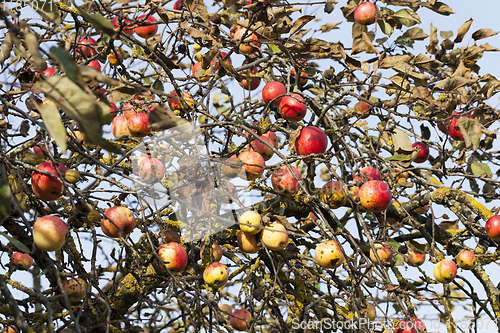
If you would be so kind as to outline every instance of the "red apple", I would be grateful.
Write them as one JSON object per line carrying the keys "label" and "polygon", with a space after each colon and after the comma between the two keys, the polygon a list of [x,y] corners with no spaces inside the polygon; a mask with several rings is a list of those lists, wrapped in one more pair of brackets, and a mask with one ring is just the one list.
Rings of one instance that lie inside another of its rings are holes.
{"label": "red apple", "polygon": [[68,231],[67,225],[58,217],[49,215],[45,215],[37,220],[34,225],[32,233],[35,244],[41,249],[45,251],[56,251],[62,248],[66,241],[66,235]]}
{"label": "red apple", "polygon": [[[393,251],[392,251],[387,243],[382,243],[384,244],[374,244],[377,254],[382,264],[387,265],[391,265],[392,263],[393,255]],[[379,262],[375,255],[373,249],[370,249],[370,258],[374,264],[379,264]]]}
{"label": "red apple", "polygon": [[[130,25],[125,25],[123,29],[123,32],[129,35],[132,35],[134,32],[134,30],[132,26]],[[111,19],[111,22],[114,28],[118,29],[120,25],[119,21],[119,17],[116,16]],[[122,19],[124,23],[129,23],[132,21],[125,17]]]}
{"label": "red apple", "polygon": [[[61,182],[55,178],[38,172],[33,170],[31,179],[32,185],[32,189],[37,197],[43,200],[50,201],[55,200],[62,196],[63,190],[63,186]],[[59,176],[53,163],[49,161],[40,164],[37,168],[40,170],[48,172],[54,175]],[[64,165],[60,164],[58,167],[63,176],[67,169]]]}
{"label": "red apple", "polygon": [[241,250],[246,253],[252,253],[250,254],[257,253],[260,249],[259,245],[258,247],[258,242],[255,235],[248,234],[240,230],[237,234],[237,239],[238,245]]}
{"label": "red apple", "polygon": [[180,272],[184,270],[188,262],[188,256],[186,251],[183,246],[178,243],[174,242],[169,242],[171,243],[161,245],[158,250],[158,255],[163,262],[165,266],[168,270],[176,272]]}
{"label": "red apple", "polygon": [[255,67],[250,70],[248,70],[242,71],[242,79],[239,83],[241,87],[242,87],[246,90],[248,90],[252,91],[258,88],[261,82],[261,78],[259,77],[249,77],[258,73],[258,69]]}
{"label": "red apple", "polygon": [[290,121],[297,122],[303,119],[307,113],[307,109],[306,104],[303,98],[299,95],[295,93],[291,93],[291,94],[284,96],[281,101],[279,106],[280,112],[284,119]]}
{"label": "red apple", "polygon": [[126,207],[120,206],[109,207],[105,212],[105,216],[102,217],[101,222],[101,228],[104,233],[108,236],[112,238],[117,238],[121,235],[123,237],[127,236],[132,232],[136,225],[136,220],[131,210]]}
{"label": "red apple", "polygon": [[240,309],[234,311],[231,316],[230,323],[233,329],[241,331],[248,331],[250,327],[250,323],[252,318],[251,314],[248,310],[244,309]]}
{"label": "red apple", "polygon": [[151,133],[151,129],[148,125],[149,119],[149,115],[141,112],[142,113],[136,113],[130,116],[128,120],[127,121],[127,126],[129,131],[132,136],[137,137],[144,137],[150,134]]}
{"label": "red apple", "polygon": [[210,77],[208,75],[212,72],[211,67],[207,68],[209,69],[203,69],[202,67],[202,63],[200,62],[198,62],[194,64],[192,70],[192,74],[196,79],[197,81],[201,82],[205,82],[209,81]]}
{"label": "red apple", "polygon": [[367,211],[371,212],[378,213],[382,212],[388,208],[390,204],[392,199],[392,195],[391,190],[387,184],[381,181],[376,180],[372,180],[363,184],[359,190],[360,203]]}
{"label": "red apple", "polygon": [[90,57],[96,54],[96,50],[93,48],[98,46],[97,42],[91,37],[87,37],[81,36],[77,39],[76,43],[75,50],[78,54],[85,55],[85,57]]}
{"label": "red apple", "polygon": [[[174,97],[169,97],[167,100],[168,105],[171,110],[177,110],[186,111],[181,102],[180,98],[178,96],[177,98],[177,93],[174,89],[174,91],[170,92],[170,95],[174,95]],[[182,91],[182,97],[184,98],[185,102],[189,107],[193,108],[195,105],[193,97],[187,92],[186,91]]]}
{"label": "red apple", "polygon": [[219,262],[215,262],[211,264],[204,270],[203,277],[204,280],[207,285],[215,289],[218,289],[222,287],[227,283],[229,276],[229,271],[226,265]]}
{"label": "red apple", "polygon": [[421,253],[415,252],[414,250],[410,249],[409,248],[408,252],[405,257],[406,263],[411,266],[416,267],[420,266],[424,263],[426,259],[426,255]]}
{"label": "red apple", "polygon": [[98,60],[92,60],[92,62],[91,60],[87,66],[91,67],[99,71],[101,70],[101,68],[100,64]]}
{"label": "red apple", "polygon": [[426,330],[425,326],[421,320],[417,318],[413,317],[411,317],[409,321],[401,320],[398,326],[397,325],[393,333],[415,333],[426,332]]}
{"label": "red apple", "polygon": [[111,129],[112,133],[115,138],[118,138],[124,135],[130,135],[130,132],[128,128],[128,123],[127,119],[125,115],[120,115],[113,118],[111,125]]}
{"label": "red apple", "polygon": [[263,174],[265,166],[265,161],[263,157],[259,153],[252,151],[246,151],[239,154],[238,158],[243,164],[244,173],[239,174],[240,178],[245,179],[249,181],[252,181],[258,178]]}
{"label": "red apple", "polygon": [[359,24],[365,25],[369,25],[375,23],[378,19],[379,14],[379,10],[377,6],[376,6],[372,3],[368,1],[358,5],[354,12],[354,20]]}
{"label": "red apple", "polygon": [[458,267],[459,267],[465,270],[470,270],[474,267],[475,261],[475,255],[473,251],[467,250],[463,249],[465,250],[460,251],[458,255],[457,255],[455,259],[457,263]]}
{"label": "red apple", "polygon": [[[463,135],[458,125],[458,119],[464,114],[457,114],[457,116],[453,117],[450,124],[449,131],[449,135],[455,140],[460,141],[464,141]],[[469,118],[473,118],[472,114],[470,114],[466,116]]]}
{"label": "red apple", "polygon": [[[300,75],[300,80],[301,86],[305,86],[303,85],[307,84],[308,78],[308,74],[306,72],[302,71]],[[291,70],[291,76],[294,81],[295,79],[295,70],[294,66]]]}
{"label": "red apple", "polygon": [[[268,146],[262,142],[257,139],[251,141],[248,147],[248,151],[254,151],[258,153],[263,157],[266,162],[274,155],[274,151]],[[278,140],[276,134],[273,132],[269,131],[260,136],[260,138],[267,142],[276,149],[278,148]],[[246,133],[246,137],[250,137],[250,133]]]}
{"label": "red apple", "polygon": [[137,109],[135,105],[130,102],[126,102],[123,106],[122,108],[125,118],[128,120],[131,115],[137,113],[136,110]]}
{"label": "red apple", "polygon": [[264,245],[269,249],[275,251],[280,251],[286,248],[288,244],[289,238],[286,228],[282,224],[278,223],[273,223],[264,229],[263,228],[261,235],[261,239]]}
{"label": "red apple", "polygon": [[500,241],[500,215],[495,215],[488,219],[488,220],[485,226],[485,230],[488,236],[495,241]]}
{"label": "red apple", "polygon": [[360,118],[361,119],[367,119],[370,113],[371,106],[369,103],[360,101],[356,103],[354,107],[354,112],[358,114]]}
{"label": "red apple", "polygon": [[163,178],[165,174],[165,168],[162,162],[155,158],[144,158],[139,164],[138,170],[138,174],[142,181],[149,184],[160,182]]}
{"label": "red apple", "polygon": [[[141,25],[137,26],[134,30],[136,34],[145,39],[148,39],[152,37],[157,33],[158,29],[158,24],[153,24],[155,25]],[[150,23],[157,22],[156,18],[151,15],[150,14],[144,22],[145,23]],[[145,17],[145,15],[141,15],[136,19],[142,21]]]}
{"label": "red apple", "polygon": [[277,81],[272,81],[268,83],[267,83],[262,90],[262,97],[265,103],[268,104],[273,100],[275,101],[271,102],[276,106],[279,107],[282,97],[278,97],[287,93],[286,88],[283,84]]}
{"label": "red apple", "polygon": [[457,273],[457,266],[454,261],[453,261],[449,259],[443,259],[443,260],[437,263],[434,267],[433,273],[436,280],[444,284],[449,283],[453,281]]}
{"label": "red apple", "polygon": [[347,200],[347,196],[340,182],[332,180],[323,185],[320,192],[320,196],[321,200],[331,208],[336,209],[346,204]]}
{"label": "red apple", "polygon": [[293,174],[289,169],[286,165],[281,167],[273,173],[271,179],[272,185],[275,191],[279,194],[285,196],[292,196],[296,194],[300,189],[299,181],[303,180],[302,179],[300,173],[297,168],[291,166]]}
{"label": "red apple", "polygon": [[68,280],[66,280],[63,284],[63,288],[68,297],[69,301],[72,302],[78,302],[82,300],[85,296],[86,292],[86,283],[83,279],[79,278],[72,278]]}
{"label": "red apple", "polygon": [[19,330],[14,326],[9,326],[5,328],[2,332],[3,333],[19,333]]}
{"label": "red apple", "polygon": [[251,32],[247,32],[246,28],[241,27],[240,29],[237,29],[233,36],[234,39],[238,41],[242,39],[244,35],[246,36],[243,42],[242,41],[239,47],[239,52],[243,54],[249,54],[255,51],[255,48],[259,48],[260,46],[257,35]]}
{"label": "red apple", "polygon": [[378,170],[372,167],[368,166],[361,169],[360,168],[361,176],[359,173],[354,176],[353,181],[355,184],[359,181],[363,182],[367,180],[382,180],[382,176]]}
{"label": "red apple", "polygon": [[460,112],[455,110],[452,114],[452,118],[449,120],[442,122],[438,123],[438,127],[443,133],[448,134],[455,140],[460,141],[464,141],[463,134],[462,134],[458,125],[458,119],[463,116],[470,118],[474,118],[474,114],[473,112],[466,114]]}
{"label": "red apple", "polygon": [[47,68],[47,69],[43,71],[43,73],[46,77],[50,77],[51,76],[55,73],[55,69],[50,67]]}
{"label": "red apple", "polygon": [[35,154],[38,159],[43,159],[45,158],[45,154],[43,153],[47,150],[46,149],[44,144],[39,144],[35,146],[34,145],[33,150]]}
{"label": "red apple", "polygon": [[182,10],[185,5],[185,0],[177,0],[174,5],[173,8],[175,10]]}
{"label": "red apple", "polygon": [[319,265],[325,268],[329,268],[333,269],[339,267],[345,260],[345,258],[338,243],[334,240],[329,240],[321,243],[316,246],[315,253],[315,258]]}
{"label": "red apple", "polygon": [[[322,130],[315,126],[308,126],[303,128],[300,133],[295,142],[294,148],[298,155],[323,154],[327,149],[328,143],[328,139],[326,135]],[[312,161],[312,159],[305,159],[306,163]]]}
{"label": "red apple", "polygon": [[12,256],[13,261],[14,263],[22,265],[26,270],[30,269],[33,264],[33,258],[28,254],[20,252],[15,252]]}
{"label": "red apple", "polygon": [[427,145],[425,143],[421,142],[416,142],[412,144],[412,147],[418,147],[420,150],[418,155],[417,158],[415,158],[414,162],[417,163],[421,163],[425,162],[428,158],[429,154],[429,149]]}

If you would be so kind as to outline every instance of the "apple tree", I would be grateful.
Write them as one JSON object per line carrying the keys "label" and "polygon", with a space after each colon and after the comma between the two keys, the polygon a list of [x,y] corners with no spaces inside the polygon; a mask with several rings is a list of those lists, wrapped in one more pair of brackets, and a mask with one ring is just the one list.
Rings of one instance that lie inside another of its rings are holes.
{"label": "apple tree", "polygon": [[[422,27],[423,15],[436,19],[453,14],[452,8],[441,1],[345,0],[293,4],[278,0],[238,0],[212,1],[193,0],[41,1],[4,2],[0,5],[2,81],[0,131],[0,328],[7,332],[286,332],[297,331],[416,332],[426,330],[472,331],[488,321],[492,330],[500,328],[500,291],[495,274],[500,238],[498,154],[495,145],[498,111],[490,105],[500,86],[500,81],[480,67],[483,54],[500,50],[482,40],[498,33],[469,19],[456,31],[438,31],[438,26]],[[343,22],[331,23],[337,13]]]}

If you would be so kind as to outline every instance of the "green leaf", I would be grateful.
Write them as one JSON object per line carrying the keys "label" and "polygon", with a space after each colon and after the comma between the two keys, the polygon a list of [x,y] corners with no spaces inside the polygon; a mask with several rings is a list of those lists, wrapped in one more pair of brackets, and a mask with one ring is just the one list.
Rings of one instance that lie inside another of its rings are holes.
{"label": "green leaf", "polygon": [[31,0],[33,1],[29,1],[29,3],[33,8],[36,11],[41,15],[43,19],[54,23],[57,25],[61,24],[61,18],[59,15],[59,11],[54,1],[39,1]]}
{"label": "green leaf", "polygon": [[493,174],[490,168],[486,163],[474,162],[471,165],[471,169],[474,175],[479,176],[484,176],[490,178],[491,178]]}
{"label": "green leaf", "polygon": [[393,26],[392,26],[385,20],[378,20],[378,24],[384,34],[390,37],[392,34],[394,30]]}
{"label": "green leaf", "polygon": [[326,4],[325,2],[324,12],[328,13],[329,14],[334,10],[335,4],[337,4],[338,3],[334,0],[327,0]]}
{"label": "green leaf", "polygon": [[269,44],[269,48],[270,52],[274,54],[275,53],[280,53],[281,51],[281,49],[277,46],[274,44]]}
{"label": "green leaf", "polygon": [[429,250],[429,244],[421,244],[413,240],[410,240],[406,242],[407,246],[415,252],[421,254],[427,254]]}
{"label": "green leaf", "polygon": [[81,78],[79,74],[78,67],[74,62],[71,56],[65,49],[56,47],[51,47],[49,54],[51,57],[58,61],[60,65],[68,77],[69,77],[76,82],[80,82]]}
{"label": "green leaf", "polygon": [[28,247],[21,242],[15,238],[10,236],[7,234],[3,232],[0,232],[0,235],[2,235],[6,238],[17,248],[21,251],[27,253],[31,252],[30,251]]}
{"label": "green leaf", "polygon": [[111,20],[106,18],[99,14],[94,14],[90,15],[82,9],[80,7],[76,7],[81,15],[83,16],[85,20],[91,24],[98,30],[105,34],[109,35],[110,37],[115,38],[119,35],[111,23]]}
{"label": "green leaf", "polygon": [[401,155],[394,155],[396,156],[392,156],[384,158],[384,161],[388,162],[395,161],[410,161],[411,159],[411,155],[405,155],[407,156]]}
{"label": "green leaf", "polygon": [[67,77],[54,75],[37,84],[32,89],[36,92],[43,93],[59,107],[64,110],[66,114],[77,122],[86,139],[91,141],[105,149],[114,152],[120,153],[120,150],[102,137],[102,133],[101,110],[93,94],[84,90],[78,85]]}
{"label": "green leaf", "polygon": [[421,22],[420,17],[416,13],[409,9],[402,9],[391,15],[391,18],[405,26],[410,27],[414,25],[422,23]]}
{"label": "green leaf", "polygon": [[163,91],[164,93],[164,88],[163,84],[160,80],[156,80],[152,85],[152,87],[154,90]]}
{"label": "green leaf", "polygon": [[67,134],[60,115],[59,111],[54,104],[47,103],[45,104],[38,105],[39,109],[41,115],[45,126],[52,137],[53,137],[63,153],[66,152],[67,146],[66,138]]}
{"label": "green leaf", "polygon": [[0,178],[0,224],[8,217],[10,216],[11,206],[11,202],[10,189],[9,184],[7,179],[2,178],[1,180]]}
{"label": "green leaf", "polygon": [[425,125],[421,124],[420,127],[422,135],[422,136],[424,139],[429,140],[430,138],[431,133],[429,129]]}

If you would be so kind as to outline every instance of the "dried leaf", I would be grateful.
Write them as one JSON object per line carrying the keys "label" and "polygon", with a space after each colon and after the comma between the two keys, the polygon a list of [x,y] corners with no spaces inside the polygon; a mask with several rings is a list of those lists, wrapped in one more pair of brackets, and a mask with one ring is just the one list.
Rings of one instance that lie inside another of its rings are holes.
{"label": "dried leaf", "polygon": [[463,136],[466,148],[471,148],[474,150],[478,149],[482,133],[482,126],[476,119],[465,117],[467,116],[462,116],[457,120],[457,124]]}
{"label": "dried leaf", "polygon": [[463,39],[463,38],[468,31],[473,21],[473,19],[471,18],[462,25],[458,30],[457,36],[454,41],[456,43],[460,43]]}
{"label": "dried leaf", "polygon": [[315,16],[309,15],[305,15],[295,20],[297,21],[294,21],[293,25],[289,33],[290,35],[291,36],[301,29],[309,22],[314,19],[315,19]]}
{"label": "dried leaf", "polygon": [[432,54],[436,54],[438,50],[437,44],[438,46],[437,32],[437,28],[435,27],[431,24],[431,28],[430,43],[427,47],[427,52]]}
{"label": "dried leaf", "polygon": [[424,33],[422,29],[418,27],[414,27],[406,31],[402,36],[406,38],[408,38],[412,40],[423,40],[430,36],[425,33]]}
{"label": "dried leaf", "polygon": [[370,53],[374,53],[378,54],[379,52],[378,51],[372,43],[367,33],[363,32],[357,36],[353,39],[352,53],[353,55],[359,53],[363,52]]}
{"label": "dried leaf", "polygon": [[294,144],[297,138],[300,134],[301,130],[305,127],[303,125],[299,125],[297,129],[293,131],[290,135],[288,151],[292,151],[294,148]]}
{"label": "dried leaf", "polygon": [[472,34],[472,38],[475,40],[477,40],[493,36],[498,34],[498,32],[496,32],[490,29],[486,28],[487,29],[481,29],[477,31]]}
{"label": "dried leaf", "polygon": [[448,16],[455,13],[453,11],[448,5],[438,1],[435,2],[427,1],[420,4],[424,7],[426,7],[442,15]]}
{"label": "dried leaf", "polygon": [[3,65],[6,59],[8,59],[13,48],[14,44],[12,40],[13,33],[9,31],[5,36],[4,40],[0,48],[0,63],[3,68]]}
{"label": "dried leaf", "polygon": [[180,128],[184,126],[190,125],[188,121],[185,119],[180,118],[175,115],[172,110],[163,106],[164,105],[160,105],[150,112],[149,120],[148,124],[151,128],[155,130],[168,129],[179,127]]}
{"label": "dried leaf", "polygon": [[445,91],[452,91],[456,89],[458,89],[467,85],[471,85],[478,80],[473,79],[469,79],[459,76],[452,76],[451,78],[447,78],[439,82],[435,85],[435,88]]}
{"label": "dried leaf", "polygon": [[394,149],[396,153],[403,154],[411,154],[413,151],[412,143],[411,141],[405,133],[405,132],[399,129],[395,129],[393,134],[392,135],[392,140],[394,145]]}
{"label": "dried leaf", "polygon": [[337,26],[343,22],[338,22],[336,23],[327,23],[324,25],[320,26],[319,30],[323,32],[324,33],[329,31],[333,29],[339,29]]}

